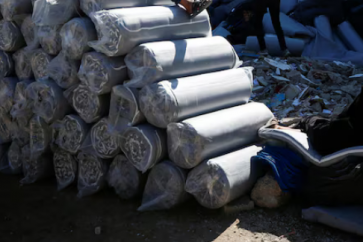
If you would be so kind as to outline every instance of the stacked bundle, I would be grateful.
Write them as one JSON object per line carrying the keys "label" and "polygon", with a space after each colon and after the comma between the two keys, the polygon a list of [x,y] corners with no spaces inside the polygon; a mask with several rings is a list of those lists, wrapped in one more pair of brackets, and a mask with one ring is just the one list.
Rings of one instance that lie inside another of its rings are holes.
{"label": "stacked bundle", "polygon": [[[143,194],[142,204],[140,211],[171,208],[185,201],[191,192],[204,206],[213,208],[222,206],[251,188],[256,177],[249,174],[250,158],[259,148],[252,148],[225,155],[257,142],[257,132],[273,115],[263,104],[249,103],[253,84],[252,67],[238,68],[241,64],[232,46],[222,37],[212,37],[208,14],[206,10],[191,20],[182,8],[150,5],[171,5],[170,0],[146,1],[125,1],[121,3],[111,0],[100,2],[92,0],[35,0],[33,15],[24,16],[22,24],[5,20],[1,24],[3,31],[0,40],[0,54],[2,79],[0,83],[0,118],[3,124],[0,132],[1,170],[24,174],[23,183],[30,183],[54,174],[49,168],[53,166],[60,190],[78,180],[79,197],[90,195],[101,190],[107,182],[121,198],[127,199]],[[247,166],[242,178],[235,180],[230,171]],[[31,13],[31,6],[18,15]],[[13,64],[10,52],[16,51]],[[206,197],[217,204],[208,205]],[[90,17],[83,17],[81,9]],[[18,78],[12,78],[14,69]],[[211,193],[207,197],[200,191]],[[53,157],[53,162],[49,162],[48,157]],[[14,3],[20,0],[7,0]],[[230,186],[223,186],[228,181]]]}

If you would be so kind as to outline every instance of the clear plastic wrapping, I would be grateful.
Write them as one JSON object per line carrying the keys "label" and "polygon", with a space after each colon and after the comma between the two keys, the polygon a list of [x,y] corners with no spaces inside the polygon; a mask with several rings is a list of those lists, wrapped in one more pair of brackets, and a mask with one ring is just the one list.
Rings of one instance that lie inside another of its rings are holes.
{"label": "clear plastic wrapping", "polygon": [[270,110],[263,104],[257,103],[251,103],[238,106],[191,118],[179,123],[170,123],[167,128],[169,158],[177,165],[186,169],[190,169],[196,166],[206,159],[218,156],[258,141],[258,130],[270,120],[273,116]]}
{"label": "clear plastic wrapping", "polygon": [[1,0],[0,3],[1,14],[6,21],[13,21],[23,17],[24,15],[33,13],[32,12],[32,6],[31,1],[33,0]]}
{"label": "clear plastic wrapping", "polygon": [[52,78],[57,84],[59,86],[64,89],[66,89],[70,87],[79,83],[79,81],[78,76],[77,76],[80,65],[80,61],[75,60],[71,59],[67,56],[66,55],[64,51],[62,50],[58,55],[58,56],[51,60],[47,67],[47,72],[48,76]]}
{"label": "clear plastic wrapping", "polygon": [[24,178],[19,182],[22,184],[31,184],[43,179],[49,178],[53,176],[54,176],[54,172],[52,159],[52,155],[49,153],[44,154],[36,158],[32,158],[31,153],[31,149],[29,145],[27,145],[22,148],[22,152],[23,170]]}
{"label": "clear plastic wrapping", "polygon": [[11,142],[12,138],[13,133],[14,134],[16,126],[14,126],[13,121],[12,123],[11,116],[2,108],[0,108],[0,144],[3,144]]}
{"label": "clear plastic wrapping", "polygon": [[26,48],[29,50],[39,48],[40,42],[39,44],[38,35],[38,28],[33,21],[32,16],[30,15],[28,15],[24,20],[21,26],[21,32],[23,36],[27,46]]}
{"label": "clear plastic wrapping", "polygon": [[142,201],[142,205],[138,209],[138,211],[163,210],[172,208],[184,202],[188,198],[188,194],[184,190],[187,175],[187,171],[182,169],[178,167],[170,161],[165,161],[155,166],[151,171],[149,175],[147,181],[143,195]]}
{"label": "clear plastic wrapping", "polygon": [[264,170],[262,164],[253,163],[251,158],[257,154],[263,148],[255,146],[251,146],[219,157],[207,160],[192,170],[188,175],[185,189],[188,193],[192,194],[201,205],[207,208],[212,209],[220,208],[239,197],[248,194],[259,177],[264,175]]}
{"label": "clear plastic wrapping", "polygon": [[47,71],[47,67],[50,62],[54,57],[48,54],[42,49],[38,49],[33,51],[31,57],[30,62],[33,73],[36,80],[47,77],[48,76]]}
{"label": "clear plastic wrapping", "polygon": [[79,70],[78,77],[84,84],[88,86],[91,91],[100,94],[110,93],[113,86],[123,83],[127,78],[127,69],[123,57],[108,57],[100,53],[95,52],[91,52],[83,55],[82,62]]}
{"label": "clear plastic wrapping", "polygon": [[58,191],[62,190],[69,186],[70,185],[76,180],[77,174],[77,162],[75,157],[71,154],[61,149],[57,149],[54,153],[53,155],[53,159],[55,174],[57,181],[57,187]]}
{"label": "clear plastic wrapping", "polygon": [[43,118],[47,123],[51,123],[56,120],[61,119],[71,110],[67,100],[63,95],[63,90],[58,86],[51,80],[46,78],[32,83],[27,87],[27,96],[33,103],[33,112]]}
{"label": "clear plastic wrapping", "polygon": [[80,0],[80,6],[83,12],[89,15],[90,13],[106,9],[111,9],[129,7],[154,6],[171,6],[176,4],[170,0],[121,0],[123,1],[117,0]]}
{"label": "clear plastic wrapping", "polygon": [[33,74],[31,64],[31,57],[32,53],[26,48],[22,48],[13,54],[14,65],[15,67],[15,72],[17,76],[20,80],[24,80],[29,79],[33,77]]}
{"label": "clear plastic wrapping", "polygon": [[242,64],[234,49],[228,41],[221,36],[209,38],[207,42],[204,38],[200,38],[171,41],[166,41],[142,44],[134,49],[126,56],[125,61],[128,68],[129,74],[131,80],[125,84],[130,87],[141,88],[145,86],[156,82],[173,78],[177,78],[230,69],[237,68]]}
{"label": "clear plastic wrapping", "polygon": [[28,122],[33,115],[33,102],[27,97],[26,90],[29,85],[34,81],[30,80],[25,80],[17,83],[16,86],[13,99],[14,103],[11,109],[10,113],[13,119],[17,121],[19,126],[24,127],[28,126]]}
{"label": "clear plastic wrapping", "polygon": [[109,186],[113,188],[118,196],[123,199],[130,199],[142,194],[142,192],[146,182],[146,175],[137,170],[127,159],[124,155],[117,155],[114,159],[110,166],[107,176],[107,181]]}
{"label": "clear plastic wrapping", "polygon": [[14,95],[16,87],[16,86],[19,81],[17,78],[9,77],[8,78],[4,78],[0,80],[0,106],[4,112],[9,113],[11,110],[14,103]]}
{"label": "clear plastic wrapping", "polygon": [[169,123],[176,122],[184,119],[219,110],[247,103],[251,97],[253,85],[253,81],[252,66],[243,68],[221,71],[189,77],[179,78],[161,82],[146,86],[140,91],[140,109],[145,116],[149,123],[161,128],[166,128]]}
{"label": "clear plastic wrapping", "polygon": [[14,70],[14,64],[13,62],[14,54],[12,59],[11,55],[3,51],[0,51],[0,78],[4,77],[11,76]]}
{"label": "clear plastic wrapping", "polygon": [[120,143],[121,149],[126,156],[133,165],[140,171],[144,173],[155,165],[165,157],[167,152],[166,143],[165,131],[156,128],[148,124],[143,124],[138,126],[128,128],[122,132],[120,139]]}
{"label": "clear plastic wrapping", "polygon": [[122,85],[119,85],[112,88],[110,105],[109,118],[109,122],[113,125],[118,124],[119,120],[123,118],[127,120],[132,125],[136,125],[141,123],[145,121],[145,117],[141,112],[139,108],[139,90],[133,88],[129,88]]}
{"label": "clear plastic wrapping", "polygon": [[13,129],[12,136],[11,138],[13,142],[17,142],[19,146],[23,147],[24,146],[30,143],[30,133],[29,124],[29,120],[16,119],[12,121]]}
{"label": "clear plastic wrapping", "polygon": [[1,144],[0,147],[0,173],[7,174],[13,174],[8,161],[8,154],[9,144]]}
{"label": "clear plastic wrapping", "polygon": [[19,144],[15,141],[13,141],[10,146],[8,150],[7,157],[9,168],[11,172],[11,174],[20,174],[23,172],[22,155],[21,148]]}
{"label": "clear plastic wrapping", "polygon": [[88,45],[88,41],[92,41],[97,39],[97,33],[95,29],[94,25],[90,19],[86,18],[75,18],[65,24],[62,28],[60,34],[62,41],[62,49],[69,58],[77,60],[81,60],[84,53],[88,52],[92,49]]}
{"label": "clear plastic wrapping", "polygon": [[21,32],[20,29],[15,22],[6,21],[1,19],[0,24],[0,33],[1,31],[0,40],[0,50],[11,52],[17,51],[18,50],[25,46],[25,42]]}
{"label": "clear plastic wrapping", "polygon": [[36,160],[44,154],[51,150],[50,149],[50,145],[52,138],[52,129],[40,116],[36,115],[35,115],[30,119],[29,123],[30,135],[30,145],[29,147],[30,151],[29,155],[31,160]]}
{"label": "clear plastic wrapping", "polygon": [[66,24],[65,23],[70,20],[78,14],[79,10],[79,0],[36,0],[33,4],[33,13],[32,17],[36,25],[42,26],[46,25],[50,26]]}
{"label": "clear plastic wrapping", "polygon": [[75,87],[69,88],[64,94],[71,103],[73,107],[81,118],[87,123],[91,123],[96,122],[108,114],[109,109],[110,95],[104,94],[106,95],[98,95],[90,91],[89,88],[82,84]]}
{"label": "clear plastic wrapping", "polygon": [[108,164],[103,160],[99,158],[94,154],[82,152],[78,153],[78,197],[83,197],[95,194],[96,193],[103,189],[106,183],[106,178],[108,170]]}
{"label": "clear plastic wrapping", "polygon": [[53,26],[42,26],[38,28],[38,39],[41,46],[44,51],[50,55],[56,55],[61,51],[62,47],[61,39],[60,35],[60,31],[62,27],[62,25],[55,25]]}
{"label": "clear plastic wrapping", "polygon": [[208,13],[204,11],[192,19],[186,14],[184,10],[178,7],[162,7],[156,6],[154,7],[127,8],[121,9],[105,10],[92,13],[90,16],[96,27],[98,35],[98,40],[89,42],[89,46],[93,48],[97,51],[105,54],[109,56],[121,56],[127,54],[134,48],[142,43],[166,40],[172,40],[202,37],[211,37],[211,30]]}

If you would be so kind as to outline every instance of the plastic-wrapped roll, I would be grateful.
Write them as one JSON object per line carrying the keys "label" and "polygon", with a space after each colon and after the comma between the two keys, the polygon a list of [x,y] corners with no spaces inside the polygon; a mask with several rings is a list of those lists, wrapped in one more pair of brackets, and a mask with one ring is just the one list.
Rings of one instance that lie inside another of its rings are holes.
{"label": "plastic-wrapped roll", "polygon": [[61,119],[70,111],[70,107],[67,100],[63,95],[63,90],[53,82],[49,79],[43,79],[36,82],[31,83],[27,88],[27,95],[29,99],[33,102],[33,112],[43,118],[47,123],[51,123],[56,120]]}
{"label": "plastic-wrapped roll", "polygon": [[153,6],[171,6],[175,4],[175,3],[170,0],[126,0],[121,1],[119,0],[80,0],[80,6],[83,12],[87,14],[88,15],[92,12],[94,12],[106,9],[111,9],[129,7]]}
{"label": "plastic-wrapped roll", "polygon": [[145,116],[149,123],[161,128],[166,128],[169,123],[177,122],[184,119],[219,110],[247,103],[251,97],[253,84],[253,76],[251,67],[242,68],[223,71],[189,77],[174,79],[157,83],[144,87],[140,92],[140,109]]}
{"label": "plastic-wrapped roll", "polygon": [[62,190],[70,185],[76,180],[77,172],[77,163],[75,157],[69,153],[61,149],[58,149],[54,152],[53,159],[55,174],[57,181],[57,187],[58,191]]}
{"label": "plastic-wrapped roll", "polygon": [[51,1],[47,0],[36,0],[33,5],[34,5],[33,9],[33,13],[32,17],[36,25],[41,26],[47,25],[51,26],[64,24],[76,16],[79,10],[79,0],[53,0]]}
{"label": "plastic-wrapped roll", "polygon": [[47,77],[48,76],[47,71],[47,67],[50,62],[54,57],[48,54],[42,49],[38,49],[33,51],[31,57],[30,62],[33,73],[36,80]]}
{"label": "plastic-wrapped roll", "polygon": [[52,137],[52,130],[50,126],[39,116],[35,115],[30,119],[29,123],[30,135],[30,153],[31,159],[35,160],[48,151],[49,151],[49,147]]}
{"label": "plastic-wrapped roll", "polygon": [[95,29],[94,25],[90,19],[86,18],[75,18],[65,24],[62,28],[60,34],[62,42],[62,49],[69,58],[77,60],[81,60],[84,53],[88,52],[92,49],[88,45],[88,41],[92,41],[97,39],[97,33]]}
{"label": "plastic-wrapped roll", "polygon": [[8,77],[0,80],[0,107],[7,113],[9,113],[11,110],[14,103],[14,95],[16,87],[16,86],[19,81],[17,78]]}
{"label": "plastic-wrapped roll", "polygon": [[15,22],[11,22],[2,20],[0,22],[0,33],[1,31],[0,40],[0,50],[11,52],[17,51],[18,50],[25,46],[25,42],[21,32],[19,28],[16,24]]}
{"label": "plastic-wrapped roll", "polygon": [[130,127],[123,131],[120,139],[120,143],[121,149],[126,156],[133,165],[140,171],[144,173],[155,165],[165,157],[167,152],[166,143],[166,139],[164,131],[156,128],[148,124],[145,124],[133,127]]}
{"label": "plastic-wrapped roll", "polygon": [[23,120],[13,120],[13,124],[12,122],[13,128],[12,136],[11,138],[13,142],[17,142],[19,146],[23,147],[24,146],[30,143],[30,133],[29,124],[29,120],[27,120],[27,122],[24,126],[23,124]]}
{"label": "plastic-wrapped roll", "polygon": [[95,24],[98,35],[98,40],[89,42],[89,45],[97,51],[105,54],[109,56],[121,56],[127,54],[134,48],[142,43],[166,40],[173,40],[190,38],[205,37],[211,36],[211,30],[208,13],[204,11],[196,17],[192,18],[185,14],[185,10],[178,7],[160,7],[156,6],[154,7],[128,8],[100,11],[90,14],[91,19]]}
{"label": "plastic-wrapped roll", "polygon": [[94,194],[103,189],[106,183],[106,176],[108,171],[108,167],[107,162],[97,157],[96,155],[88,153],[80,152],[78,155],[78,193],[78,197],[82,197],[87,196]]}
{"label": "plastic-wrapped roll", "polygon": [[154,83],[158,81],[167,80],[173,78],[183,77],[224,70],[237,68],[242,64],[234,49],[226,39],[218,36],[219,37],[213,37],[205,41],[205,38],[201,38],[172,41],[166,41],[142,44],[134,49],[126,56],[125,61],[129,71],[130,81],[125,84],[130,87],[142,88],[146,85]]}
{"label": "plastic-wrapped roll", "polygon": [[79,80],[77,75],[80,66],[80,62],[76,60],[73,60],[66,56],[64,51],[62,50],[58,55],[58,56],[51,60],[47,67],[48,68],[47,70],[48,76],[52,78],[61,88],[66,89],[70,87],[79,83]]}
{"label": "plastic-wrapped roll", "polygon": [[0,1],[0,6],[2,17],[7,21],[13,21],[17,19],[17,18],[21,18],[24,15],[33,13],[32,12],[32,7],[31,0],[4,0]]}
{"label": "plastic-wrapped roll", "polygon": [[26,81],[17,82],[14,94],[14,103],[11,109],[10,113],[13,119],[17,121],[19,126],[24,127],[28,126],[28,122],[33,115],[33,102],[29,99],[28,98],[26,92],[27,87],[34,81],[30,80],[26,80]]}
{"label": "plastic-wrapped roll", "polygon": [[28,15],[24,20],[21,26],[21,32],[27,45],[26,49],[34,49],[39,48],[40,42],[39,44],[38,35],[38,28],[33,21],[33,20],[31,15]]}
{"label": "plastic-wrapped roll", "polygon": [[24,80],[29,79],[33,77],[33,74],[31,64],[31,57],[32,53],[26,48],[22,48],[13,54],[14,65],[15,67],[15,72],[17,76],[20,80]]}
{"label": "plastic-wrapped roll", "polygon": [[38,32],[38,39],[41,46],[44,51],[50,55],[56,55],[61,51],[62,47],[61,39],[60,35],[60,31],[62,27],[62,25],[57,25],[53,26],[43,26],[39,27]]}
{"label": "plastic-wrapped roll", "polygon": [[113,125],[117,123],[121,118],[127,119],[130,124],[133,125],[139,124],[145,121],[145,117],[141,112],[139,108],[139,91],[133,88],[129,88],[122,85],[119,85],[112,88],[109,116],[109,122]]}
{"label": "plastic-wrapped roll", "polygon": [[165,161],[155,166],[151,171],[149,175],[147,181],[143,195],[142,201],[142,205],[138,209],[138,211],[163,210],[166,209],[170,209],[184,202],[188,198],[188,194],[186,193],[184,188],[187,176],[187,172],[169,161]]}
{"label": "plastic-wrapped roll", "polygon": [[[87,123],[91,123],[96,122],[108,113],[109,109],[110,96],[106,94],[107,95],[98,95],[90,91],[89,88],[82,84],[77,86],[74,90],[72,90],[70,95],[65,94],[69,99],[73,107],[81,118]],[[68,89],[67,92],[71,92]]]}
{"label": "plastic-wrapped roll", "polygon": [[91,52],[83,55],[82,62],[79,71],[78,76],[81,81],[82,82],[89,87],[91,91],[95,93],[100,94],[110,93],[113,86],[123,83],[127,78],[127,69],[123,57],[108,57],[100,53],[95,52]]}
{"label": "plastic-wrapped roll", "polygon": [[[11,76],[14,70],[14,65],[13,60],[9,54],[5,52],[1,51],[0,52],[0,78],[4,77]],[[14,59],[14,54],[13,57]]]}
{"label": "plastic-wrapped roll", "polygon": [[22,148],[22,152],[23,170],[24,178],[19,182],[22,184],[31,184],[43,179],[45,179],[54,176],[54,172],[52,158],[51,154],[47,153],[40,156],[36,158],[32,158],[32,154],[31,147],[30,145],[27,145]]}
{"label": "plastic-wrapped roll", "polygon": [[216,158],[214,158],[207,160],[192,170],[188,175],[185,189],[188,193],[192,194],[201,205],[207,208],[214,209],[220,208],[239,197],[247,194],[252,188],[260,176],[264,175],[263,167],[251,161],[252,157],[262,150],[260,147],[255,146],[251,146]]}
{"label": "plastic-wrapped roll", "polygon": [[123,199],[130,199],[135,197],[141,194],[145,185],[146,181],[146,175],[137,170],[127,159],[124,155],[117,155],[114,159],[110,166],[107,176],[107,181],[110,187],[114,188],[115,191],[118,196]]}
{"label": "plastic-wrapped roll", "polygon": [[21,148],[17,142],[15,141],[13,141],[9,148],[7,156],[8,161],[9,165],[9,168],[12,174],[21,174],[23,170],[22,165],[22,157]]}
{"label": "plastic-wrapped roll", "polygon": [[207,114],[185,120],[179,123],[170,123],[167,128],[169,157],[174,163],[183,168],[190,169],[200,164],[203,160],[221,155],[236,149],[250,144],[258,140],[258,130],[270,120],[273,116],[270,110],[263,104],[257,103],[249,103],[249,104],[238,106]]}
{"label": "plastic-wrapped roll", "polygon": [[15,127],[12,122],[11,117],[3,108],[0,108],[0,144],[3,144],[11,142]]}
{"label": "plastic-wrapped roll", "polygon": [[58,139],[57,143],[59,147],[68,152],[72,154],[76,154],[77,153],[86,137],[89,130],[89,126],[78,116],[74,115],[66,115],[62,121],[59,130]]}
{"label": "plastic-wrapped roll", "polygon": [[7,174],[12,174],[12,172],[11,168],[9,164],[7,155],[8,155],[9,144],[1,144],[0,147],[0,173]]}

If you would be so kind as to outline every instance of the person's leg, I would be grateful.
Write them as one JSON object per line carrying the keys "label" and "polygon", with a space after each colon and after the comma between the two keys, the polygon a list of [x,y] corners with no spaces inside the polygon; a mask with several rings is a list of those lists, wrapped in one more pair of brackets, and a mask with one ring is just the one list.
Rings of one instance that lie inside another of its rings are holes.
{"label": "person's leg", "polygon": [[262,9],[258,9],[255,13],[255,19],[254,26],[259,43],[260,49],[262,51],[266,50],[266,45],[264,37],[265,33],[264,34],[263,23],[263,19],[265,11],[261,8]]}
{"label": "person's leg", "polygon": [[268,5],[270,13],[272,23],[279,41],[280,47],[282,51],[288,50],[287,49],[286,43],[285,41],[285,37],[281,26],[280,17],[280,0],[270,0]]}

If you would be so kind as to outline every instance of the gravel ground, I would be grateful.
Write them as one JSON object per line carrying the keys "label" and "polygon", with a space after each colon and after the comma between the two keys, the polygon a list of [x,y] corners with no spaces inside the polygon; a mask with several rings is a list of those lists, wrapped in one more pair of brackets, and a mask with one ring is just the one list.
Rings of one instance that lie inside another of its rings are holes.
{"label": "gravel ground", "polygon": [[107,190],[91,197],[80,199],[76,198],[76,187],[72,187],[62,192],[56,192],[55,180],[22,187],[18,185],[20,177],[15,177],[0,175],[0,238],[0,242],[93,242],[100,241],[104,242],[133,241],[187,241],[192,242],[213,241],[224,242],[228,241],[249,242],[287,241],[306,242],[339,242],[343,241],[362,242],[363,238],[355,236],[319,225],[306,222],[301,219],[300,208],[296,202],[280,209],[272,210],[256,209],[252,211],[235,214],[226,214],[221,210],[212,211],[202,208],[194,200],[171,211],[140,213],[136,211],[140,200],[126,201],[120,201],[111,190]]}

